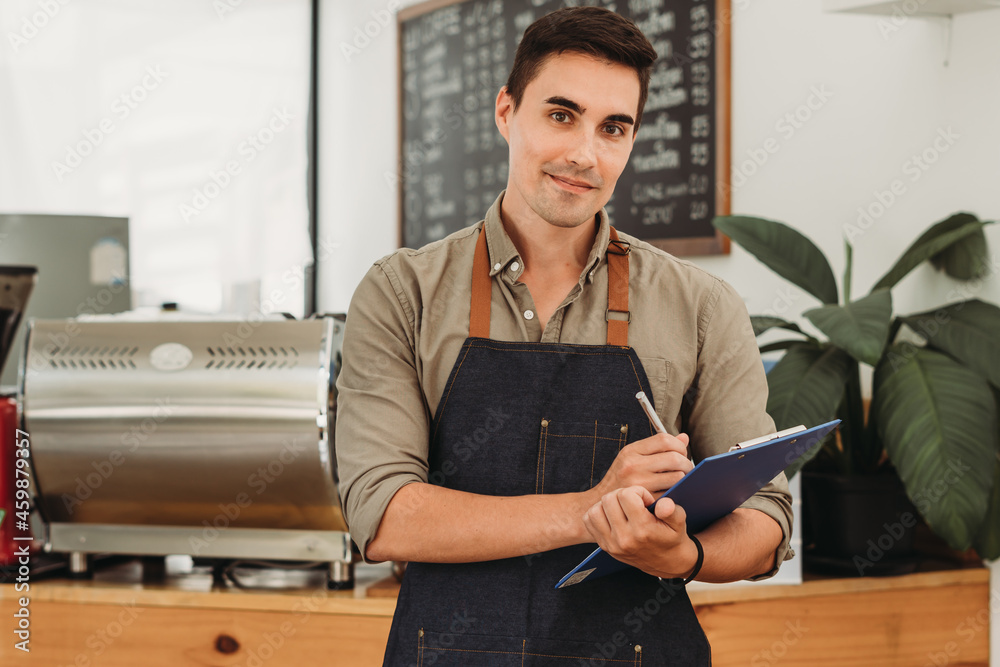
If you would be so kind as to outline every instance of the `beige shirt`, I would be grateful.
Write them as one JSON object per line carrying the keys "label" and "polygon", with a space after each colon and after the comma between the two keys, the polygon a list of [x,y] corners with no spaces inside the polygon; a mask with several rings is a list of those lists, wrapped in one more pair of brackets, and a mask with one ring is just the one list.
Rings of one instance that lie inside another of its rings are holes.
{"label": "beige shirt", "polygon": [[[485,228],[493,280],[490,335],[494,340],[599,345],[606,343],[608,217],[602,209],[596,239],[582,276],[542,330],[528,288],[517,280],[525,268],[500,219],[501,193],[482,222],[416,250],[404,248],[376,262],[357,288],[348,313],[338,391],[336,438],[340,493],[350,533],[364,554],[393,495],[406,483],[427,481],[430,424],[460,349],[469,332],[472,262],[479,229]],[[631,243],[629,343],[642,362],[650,382],[657,413],[670,433],[688,432],[694,461],[728,450],[733,444],[775,431],[766,409],[767,387],[763,366],[744,304],[736,292],[722,280],[624,233],[621,238]],[[782,474],[743,505],[766,513],[781,525],[784,538],[777,552],[777,564],[793,556],[788,547],[792,515],[786,480]]]}

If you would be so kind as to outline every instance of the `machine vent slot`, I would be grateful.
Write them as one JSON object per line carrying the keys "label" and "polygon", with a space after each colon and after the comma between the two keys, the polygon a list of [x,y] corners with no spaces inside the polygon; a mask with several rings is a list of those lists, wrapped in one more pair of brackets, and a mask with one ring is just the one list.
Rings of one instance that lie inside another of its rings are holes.
{"label": "machine vent slot", "polygon": [[206,348],[210,358],[205,365],[205,370],[253,370],[294,368],[297,364],[299,353],[296,348],[289,346],[269,347],[259,346],[238,346],[210,346]]}
{"label": "machine vent slot", "polygon": [[137,370],[133,357],[140,350],[138,346],[85,346],[58,348],[46,353],[49,359],[49,363],[52,368],[67,370],[98,371]]}

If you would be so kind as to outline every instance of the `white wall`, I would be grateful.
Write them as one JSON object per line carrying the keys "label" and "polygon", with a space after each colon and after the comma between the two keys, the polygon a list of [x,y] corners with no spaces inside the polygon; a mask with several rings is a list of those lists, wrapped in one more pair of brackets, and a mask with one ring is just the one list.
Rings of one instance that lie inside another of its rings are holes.
{"label": "white wall", "polygon": [[[398,159],[398,83],[396,18],[392,14],[384,28],[385,13],[400,6],[416,4],[413,0],[402,2],[394,0],[325,0],[320,7],[321,50],[320,54],[319,219],[319,239],[327,246],[318,250],[318,311],[346,312],[353,291],[374,260],[398,248],[397,189],[388,185],[384,174],[395,172]],[[365,26],[373,21],[380,31],[365,44]]]}
{"label": "white wall", "polygon": [[[858,208],[878,204],[877,194],[899,180],[905,191],[855,239],[854,296],[865,293],[900,254],[927,226],[958,210],[969,210],[984,218],[1000,218],[1000,199],[993,194],[1000,177],[1000,132],[995,119],[1000,100],[1000,9],[955,17],[949,41],[945,20],[913,18],[894,24],[878,16],[822,13],[819,0],[733,0],[733,152],[735,169],[772,136],[781,147],[750,175],[733,193],[733,211],[786,221],[813,239],[829,256],[839,279],[842,272],[845,226],[858,224]],[[325,52],[321,54],[321,236],[336,246],[321,256],[319,302],[324,310],[346,311],[353,289],[373,260],[395,249],[397,242],[396,194],[383,177],[395,167],[397,144],[396,80],[396,36],[393,22],[350,59],[340,50],[392,3],[382,0],[324,3],[322,24]],[[817,303],[775,276],[736,246],[731,255],[694,260],[736,285],[753,313],[774,309],[792,318]],[[900,312],[932,307],[945,301],[955,286],[922,268],[894,290]],[[917,180],[906,161],[932,147],[939,131],[950,128],[958,137]],[[816,108],[793,134],[775,125],[809,101],[815,89],[828,91],[829,99],[811,98]],[[1000,279],[995,277],[962,293],[1000,302]],[[1000,273],[1000,228],[987,232]]]}

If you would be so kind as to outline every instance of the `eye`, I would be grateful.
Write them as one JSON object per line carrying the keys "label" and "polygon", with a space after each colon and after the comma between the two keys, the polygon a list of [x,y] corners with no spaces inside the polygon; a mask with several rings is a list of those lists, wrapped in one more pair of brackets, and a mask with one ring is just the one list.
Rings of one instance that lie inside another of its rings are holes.
{"label": "eye", "polygon": [[549,116],[558,123],[564,123],[569,122],[570,118],[569,114],[563,111],[555,111]]}
{"label": "eye", "polygon": [[607,125],[604,129],[607,134],[614,136],[624,136],[625,133],[624,128],[619,125]]}

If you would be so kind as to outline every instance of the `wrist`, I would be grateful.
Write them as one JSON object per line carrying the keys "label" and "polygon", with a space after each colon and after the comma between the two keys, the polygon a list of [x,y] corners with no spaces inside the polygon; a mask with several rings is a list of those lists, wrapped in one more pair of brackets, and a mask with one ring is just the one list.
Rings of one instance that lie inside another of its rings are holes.
{"label": "wrist", "polygon": [[694,534],[688,534],[689,540],[694,548],[695,558],[691,568],[683,578],[683,585],[688,584],[696,578],[702,569],[704,561],[704,551],[700,541]]}
{"label": "wrist", "polygon": [[598,489],[595,487],[588,490],[572,494],[575,509],[574,514],[578,519],[574,524],[577,531],[576,538],[576,543],[587,543],[596,541],[591,535],[584,522],[583,518],[590,508],[601,501],[602,495]]}

